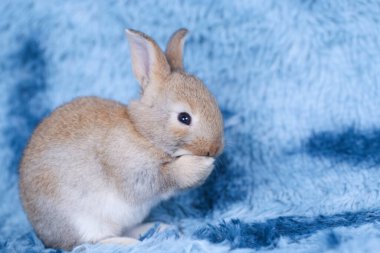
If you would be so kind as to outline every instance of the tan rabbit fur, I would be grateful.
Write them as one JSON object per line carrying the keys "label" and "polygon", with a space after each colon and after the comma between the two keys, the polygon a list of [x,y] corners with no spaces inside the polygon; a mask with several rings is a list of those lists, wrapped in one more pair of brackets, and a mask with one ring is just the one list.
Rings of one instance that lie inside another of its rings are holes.
{"label": "tan rabbit fur", "polygon": [[[76,245],[87,242],[118,243],[125,232],[142,222],[154,205],[177,191],[198,185],[203,182],[212,171],[214,159],[223,149],[223,124],[220,111],[214,98],[199,79],[184,72],[182,57],[184,39],[187,30],[181,29],[172,35],[165,54],[149,36],[131,29],[126,31],[131,51],[133,71],[142,88],[141,99],[132,102],[127,106],[117,102],[94,97],[80,98],[58,108],[36,128],[24,153],[20,169],[20,192],[24,208],[38,235],[47,246],[69,250]],[[186,111],[191,117],[191,124],[180,123],[178,114]]]}

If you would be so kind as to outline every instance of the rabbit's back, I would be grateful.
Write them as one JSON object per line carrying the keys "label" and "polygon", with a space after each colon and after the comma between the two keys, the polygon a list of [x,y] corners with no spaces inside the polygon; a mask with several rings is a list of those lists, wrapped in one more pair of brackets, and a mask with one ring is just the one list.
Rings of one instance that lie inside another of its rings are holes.
{"label": "rabbit's back", "polygon": [[[102,145],[109,131],[117,126],[121,126],[125,128],[133,128],[128,118],[128,114],[126,106],[113,101],[92,97],[84,97],[75,100],[58,108],[48,117],[42,121],[33,134],[25,150],[20,169],[21,183],[21,194],[25,185],[22,180],[27,180],[44,172],[44,166],[51,167],[52,172],[43,176],[48,178],[48,174],[58,173],[61,167],[65,167],[65,176],[71,173],[67,166],[72,161],[74,157],[78,157],[78,161],[84,162],[96,157],[91,157],[102,150]],[[54,181],[52,177],[50,181]]]}
{"label": "rabbit's back", "polygon": [[114,125],[128,122],[128,118],[127,107],[115,101],[103,99],[95,97],[83,97],[74,100],[58,108],[38,126],[32,138],[36,138],[39,140],[34,140],[32,139],[29,145],[55,142],[68,141],[94,134],[91,130],[95,131],[95,134],[103,129],[107,129]]}

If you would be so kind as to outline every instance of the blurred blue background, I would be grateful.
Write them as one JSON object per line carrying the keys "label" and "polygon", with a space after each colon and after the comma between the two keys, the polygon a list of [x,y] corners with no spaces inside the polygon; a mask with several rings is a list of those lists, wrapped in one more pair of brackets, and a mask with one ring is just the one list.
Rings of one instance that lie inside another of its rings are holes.
{"label": "blurred blue background", "polygon": [[380,109],[380,2],[367,0],[359,1],[345,0],[325,1],[313,0],[191,1],[95,1],[1,0],[0,5],[0,160],[0,252],[48,252],[35,235],[22,210],[18,195],[18,165],[22,151],[38,122],[58,106],[78,96],[93,95],[114,99],[125,103],[138,96],[138,85],[132,74],[128,46],[124,33],[124,28],[133,28],[150,34],[163,48],[173,31],[183,26],[190,30],[185,47],[185,68],[202,79],[218,100],[225,119],[226,149],[217,162],[217,167],[206,184],[159,205],[148,219],[162,221],[180,226],[184,233],[179,239],[174,233],[155,234],[137,246],[129,248],[99,245],[86,245],[76,249],[92,252],[122,251],[129,252],[249,252],[253,250],[277,252],[377,252],[380,247]]}

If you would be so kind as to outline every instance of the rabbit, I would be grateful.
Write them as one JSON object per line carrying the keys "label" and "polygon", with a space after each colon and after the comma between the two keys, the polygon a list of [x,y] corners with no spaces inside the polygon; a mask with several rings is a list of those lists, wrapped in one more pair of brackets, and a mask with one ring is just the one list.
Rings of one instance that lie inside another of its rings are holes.
{"label": "rabbit", "polygon": [[215,158],[222,152],[224,147],[222,114],[215,99],[200,79],[184,71],[182,60],[184,40],[188,30],[181,28],[173,34],[164,53],[153,39],[139,31],[127,29],[126,33],[130,49],[133,72],[141,87],[141,97],[127,105],[115,101],[94,97],[86,97],[78,98],[59,107],[40,123],[32,135],[24,151],[20,166],[20,195],[24,209],[38,236],[47,247],[69,250],[82,243],[116,243],[127,244],[137,242],[136,238],[123,236],[140,225],[155,205],[179,192],[202,184],[213,170]]}

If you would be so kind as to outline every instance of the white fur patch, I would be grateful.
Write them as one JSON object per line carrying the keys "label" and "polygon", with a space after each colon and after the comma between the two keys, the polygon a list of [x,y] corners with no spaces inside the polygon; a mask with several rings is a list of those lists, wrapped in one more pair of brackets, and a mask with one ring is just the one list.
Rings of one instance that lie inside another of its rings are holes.
{"label": "white fur patch", "polygon": [[175,157],[177,157],[185,155],[192,155],[192,152],[189,151],[185,149],[179,149],[172,155]]}
{"label": "white fur patch", "polygon": [[86,199],[82,200],[82,204],[79,210],[72,214],[72,219],[77,230],[83,241],[97,241],[109,237],[120,236],[123,230],[123,229],[135,226],[143,220],[147,215],[153,203],[147,203],[144,205],[140,205],[132,206],[114,192],[106,192],[101,194],[97,193]]}

